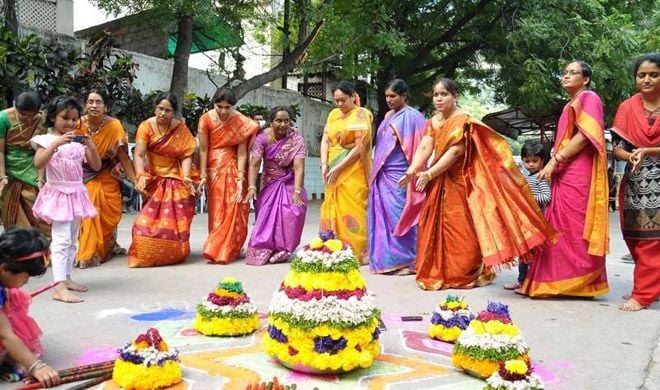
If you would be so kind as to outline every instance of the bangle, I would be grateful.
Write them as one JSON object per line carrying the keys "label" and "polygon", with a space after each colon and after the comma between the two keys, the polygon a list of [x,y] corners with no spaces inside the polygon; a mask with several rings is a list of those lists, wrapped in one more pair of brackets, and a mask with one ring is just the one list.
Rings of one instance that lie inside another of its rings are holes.
{"label": "bangle", "polygon": [[1,175],[0,180],[8,180],[8,176],[2,176]]}
{"label": "bangle", "polygon": [[136,179],[138,179],[138,180],[143,177],[148,177],[148,174],[144,172],[140,173],[136,175]]}
{"label": "bangle", "polygon": [[432,174],[430,169],[427,170],[423,173],[427,176],[428,180],[429,181],[433,180],[434,177],[433,174]]}
{"label": "bangle", "polygon": [[255,186],[249,186],[248,189],[248,191],[255,191],[255,192],[257,191],[257,187]]}
{"label": "bangle", "polygon": [[38,359],[33,362],[28,369],[28,374],[30,374],[31,375],[35,370],[45,366],[47,365],[43,360],[39,359]]}
{"label": "bangle", "polygon": [[628,158],[628,162],[635,164],[634,163],[632,160],[633,155],[631,152]]}
{"label": "bangle", "polygon": [[236,183],[242,183],[244,180],[244,178],[242,177],[237,177],[235,180]]}
{"label": "bangle", "polygon": [[294,189],[294,193],[299,194],[301,194],[302,190],[302,187],[297,187],[295,188]]}

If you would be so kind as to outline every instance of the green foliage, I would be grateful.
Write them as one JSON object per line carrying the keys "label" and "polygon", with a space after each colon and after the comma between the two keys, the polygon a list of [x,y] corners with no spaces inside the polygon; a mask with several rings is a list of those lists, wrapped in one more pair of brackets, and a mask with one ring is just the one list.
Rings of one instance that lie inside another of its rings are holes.
{"label": "green foliage", "polygon": [[[264,119],[268,120],[268,116],[270,112],[275,106],[268,106],[254,105],[249,103],[245,103],[237,107],[238,111],[247,116],[252,117],[257,114],[263,115]],[[288,106],[293,116],[290,120],[294,123],[301,114],[299,104],[294,104]]]}

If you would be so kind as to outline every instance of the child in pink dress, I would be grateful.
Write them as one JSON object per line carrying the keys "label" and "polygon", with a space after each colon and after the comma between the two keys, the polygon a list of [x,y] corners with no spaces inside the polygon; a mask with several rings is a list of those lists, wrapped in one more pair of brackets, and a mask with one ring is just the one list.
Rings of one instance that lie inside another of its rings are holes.
{"label": "child in pink dress", "polygon": [[73,281],[71,275],[75,258],[78,230],[81,219],[95,217],[97,212],[90,199],[83,181],[83,162],[86,161],[92,169],[98,170],[101,166],[100,155],[89,137],[74,134],[74,129],[78,122],[82,107],[75,98],[67,96],[59,96],[48,106],[46,124],[53,129],[50,134],[38,135],[31,139],[32,146],[36,150],[34,160],[37,170],[46,167],[46,183],[39,193],[33,207],[33,215],[52,225],[51,253],[54,282],[61,282],[54,288],[53,299],[64,302],[72,303],[83,302],[81,298],[69,291],[86,292],[88,288]]}

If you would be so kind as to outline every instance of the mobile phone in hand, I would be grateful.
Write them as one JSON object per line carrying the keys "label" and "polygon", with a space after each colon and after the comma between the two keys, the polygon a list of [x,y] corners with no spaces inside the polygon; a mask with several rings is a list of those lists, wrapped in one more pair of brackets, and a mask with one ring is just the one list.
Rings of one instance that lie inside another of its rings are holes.
{"label": "mobile phone in hand", "polygon": [[85,143],[87,138],[83,135],[75,135],[71,138],[71,142],[75,142],[83,144]]}

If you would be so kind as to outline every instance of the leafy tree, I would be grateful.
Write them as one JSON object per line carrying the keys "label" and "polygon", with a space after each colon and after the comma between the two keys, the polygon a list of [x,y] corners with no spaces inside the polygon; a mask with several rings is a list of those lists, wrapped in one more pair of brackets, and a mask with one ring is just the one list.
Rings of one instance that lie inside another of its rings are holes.
{"label": "leafy tree", "polygon": [[558,82],[559,73],[565,64],[575,57],[592,63],[594,70],[594,84],[603,98],[610,116],[620,100],[630,92],[629,64],[636,55],[646,51],[657,50],[660,20],[657,0],[626,1],[574,0],[412,0],[404,2],[393,0],[333,0],[326,14],[326,25],[311,49],[309,59],[300,67],[309,73],[331,68],[338,77],[369,80],[378,98],[378,114],[382,117],[387,109],[383,94],[386,83],[396,76],[405,79],[411,87],[412,103],[425,109],[429,106],[431,84],[435,79],[444,76],[456,79],[464,91],[476,92],[478,81],[494,87],[498,101],[533,112],[547,112],[560,107],[564,98]]}
{"label": "leafy tree", "polygon": [[[116,14],[127,11],[133,13],[148,10],[154,12],[154,19],[161,21],[171,21],[176,24],[176,28],[166,23],[162,27],[176,31],[178,35],[177,44],[174,56],[174,65],[170,90],[179,96],[183,96],[186,88],[188,64],[192,43],[193,22],[202,25],[212,23],[211,15],[219,16],[236,30],[243,34],[242,21],[248,19],[254,19],[266,24],[278,21],[264,11],[261,0],[237,0],[216,2],[211,0],[176,0],[167,2],[151,0],[93,0],[92,3],[109,12]],[[299,11],[296,39],[289,55],[271,69],[248,80],[241,80],[237,83],[230,82],[224,86],[232,88],[239,99],[249,92],[293,70],[303,58],[309,46],[315,39],[324,21],[315,13],[331,0],[314,1],[310,0],[294,0],[295,9]]]}

